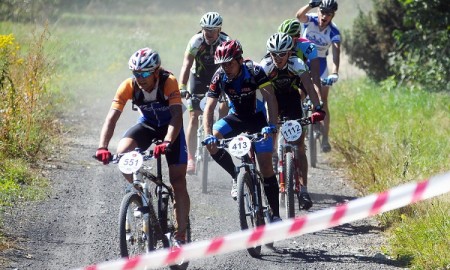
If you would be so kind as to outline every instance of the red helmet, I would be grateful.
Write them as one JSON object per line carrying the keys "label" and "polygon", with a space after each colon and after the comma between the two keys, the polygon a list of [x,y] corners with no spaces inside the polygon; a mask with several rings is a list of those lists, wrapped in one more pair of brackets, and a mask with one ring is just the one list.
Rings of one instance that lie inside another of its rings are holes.
{"label": "red helmet", "polygon": [[234,59],[241,57],[243,52],[242,47],[239,41],[237,40],[230,40],[222,43],[217,47],[215,53],[214,58],[215,64],[219,64],[229,62]]}

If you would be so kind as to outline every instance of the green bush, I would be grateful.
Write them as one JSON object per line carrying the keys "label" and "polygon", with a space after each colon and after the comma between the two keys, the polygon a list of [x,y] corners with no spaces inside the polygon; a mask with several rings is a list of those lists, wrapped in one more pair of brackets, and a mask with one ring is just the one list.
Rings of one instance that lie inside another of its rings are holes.
{"label": "green bush", "polygon": [[450,41],[450,6],[447,0],[415,1],[408,0],[383,0],[374,2],[374,10],[367,15],[361,14],[354,22],[352,30],[344,32],[346,37],[343,42],[343,47],[350,57],[350,62],[366,71],[369,77],[378,81],[384,80],[393,74],[399,81],[409,84],[420,85],[430,91],[450,91],[450,49],[448,45]]}

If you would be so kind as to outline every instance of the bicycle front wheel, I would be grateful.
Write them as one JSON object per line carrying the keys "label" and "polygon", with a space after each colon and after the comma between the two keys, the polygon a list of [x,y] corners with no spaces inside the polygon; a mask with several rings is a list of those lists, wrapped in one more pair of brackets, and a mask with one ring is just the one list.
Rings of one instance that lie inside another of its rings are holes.
{"label": "bicycle front wheel", "polygon": [[311,167],[316,168],[317,164],[317,141],[318,139],[316,135],[314,130],[317,128],[318,128],[317,124],[311,124],[308,128],[308,133],[309,153],[309,162]]}
{"label": "bicycle front wheel", "polygon": [[295,167],[293,155],[291,152],[287,152],[285,158],[286,158],[285,162],[286,170],[285,182],[286,192],[285,200],[286,210],[286,214],[287,218],[293,218],[295,215],[295,199],[294,192],[295,194],[294,187],[294,172],[296,167]]}
{"label": "bicycle front wheel", "polygon": [[141,198],[138,194],[130,192],[124,196],[121,205],[119,215],[119,231],[120,253],[122,257],[133,257],[145,253],[151,249],[149,243],[154,242],[153,235],[148,233],[148,227],[149,225],[147,215],[144,214],[144,209]]}
{"label": "bicycle front wheel", "polygon": [[[257,200],[255,197],[254,188],[250,174],[247,172],[241,172],[238,176],[238,205],[240,225],[242,230],[246,230],[250,227],[255,228],[260,225],[264,225],[264,219],[262,211],[262,207],[256,207]],[[248,253],[253,257],[259,257],[261,253],[261,246],[259,245],[247,249]],[[261,202],[261,192],[259,192],[259,202]],[[257,208],[259,209],[257,212]]]}

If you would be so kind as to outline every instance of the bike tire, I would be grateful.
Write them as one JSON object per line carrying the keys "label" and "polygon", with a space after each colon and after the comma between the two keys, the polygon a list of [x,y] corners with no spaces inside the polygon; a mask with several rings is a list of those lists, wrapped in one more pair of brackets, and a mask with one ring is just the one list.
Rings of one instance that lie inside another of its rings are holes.
{"label": "bike tire", "polygon": [[202,163],[201,167],[202,167],[201,171],[202,189],[202,193],[207,193],[208,177],[208,166],[209,154],[203,146],[202,151]]}
{"label": "bike tire", "polygon": [[317,139],[314,130],[316,128],[318,128],[317,124],[311,124],[308,128],[308,132],[309,150],[309,161],[310,165],[312,168],[316,168],[317,164],[317,143],[318,137]]}
{"label": "bike tire", "polygon": [[286,214],[287,218],[293,218],[295,215],[295,194],[294,186],[295,167],[293,154],[291,152],[287,152],[285,158],[286,173],[285,177],[286,197],[285,195]]}
{"label": "bike tire", "polygon": [[145,233],[144,231],[143,222],[149,222],[144,220],[144,216],[148,216],[142,214],[139,216],[134,215],[134,210],[137,208],[142,208],[143,206],[141,198],[138,194],[130,192],[124,195],[124,197],[121,203],[119,214],[119,235],[120,253],[121,257],[130,257],[139,255],[147,252],[151,250],[152,243],[154,243],[154,234],[149,232]]}
{"label": "bike tire", "polygon": [[[237,179],[238,183],[238,205],[240,225],[241,229],[244,230],[248,229],[250,225],[250,227],[255,228],[265,222],[262,214],[261,210],[259,214],[254,212],[255,207],[254,204],[256,200],[254,197],[254,188],[252,184],[251,175],[247,172],[240,172]],[[248,253],[253,257],[260,257],[261,253],[261,245],[247,248]],[[260,199],[262,197],[259,195]]]}

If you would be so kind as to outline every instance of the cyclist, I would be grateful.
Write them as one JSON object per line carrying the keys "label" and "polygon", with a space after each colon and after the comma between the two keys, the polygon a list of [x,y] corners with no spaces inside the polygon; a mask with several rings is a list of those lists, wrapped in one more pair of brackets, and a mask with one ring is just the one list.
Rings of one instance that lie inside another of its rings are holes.
{"label": "cyclist", "polygon": [[[208,86],[214,73],[218,67],[214,62],[214,54],[215,50],[219,44],[230,39],[227,34],[221,32],[222,18],[220,14],[216,12],[208,12],[201,17],[200,24],[202,30],[191,38],[186,48],[183,63],[180,74],[180,90],[186,90],[186,85],[189,79],[189,92],[195,94],[206,94]],[[195,167],[194,154],[197,147],[196,134],[198,127],[198,117],[201,112],[198,101],[192,101],[192,99],[188,99],[189,122],[187,130],[187,138],[188,156],[187,173],[191,174],[195,172]],[[226,114],[227,107],[225,103],[221,103],[220,114],[219,118]]]}
{"label": "cyclist", "polygon": [[[229,173],[233,179],[231,195],[236,201],[237,197],[237,185],[236,180],[237,176],[231,155],[222,148],[217,148],[217,139],[233,137],[243,132],[255,133],[259,132],[263,133],[267,139],[256,144],[256,151],[259,168],[264,178],[264,188],[269,204],[273,211],[272,221],[279,221],[279,191],[276,176],[271,165],[271,160],[273,148],[273,138],[267,135],[276,132],[277,104],[270,81],[264,72],[261,66],[250,60],[244,60],[242,56],[243,52],[240,42],[236,40],[230,40],[219,45],[215,51],[214,62],[221,65],[213,77],[207,95],[208,99],[205,106],[203,122],[206,136],[204,141],[213,159]],[[213,124],[213,113],[219,97],[224,92],[230,103],[230,113]],[[265,112],[257,110],[257,91],[259,91],[268,106]]]}
{"label": "cyclist", "polygon": [[[320,70],[321,78],[333,83],[337,82],[339,77],[340,51],[340,46],[341,40],[340,33],[337,27],[332,21],[338,8],[338,3],[334,0],[310,0],[309,4],[302,7],[298,10],[296,16],[298,20],[304,24],[304,28],[302,36],[314,42],[318,50],[318,55],[320,62]],[[329,152],[331,148],[329,141],[330,115],[328,103],[329,86],[322,86],[321,91],[321,96],[323,103],[324,111],[326,112],[327,116],[324,121],[324,125],[322,145],[322,152]],[[332,72],[328,76],[327,59],[328,50],[331,46],[332,52]],[[319,7],[318,13],[306,13],[315,7]]]}
{"label": "cyclist", "polygon": [[[264,57],[260,64],[268,76],[272,83],[277,100],[278,106],[278,116],[281,121],[285,117],[292,120],[302,118],[303,114],[301,96],[300,84],[302,83],[315,108],[315,112],[311,116],[312,122],[321,121],[325,116],[316,93],[306,64],[296,56],[292,49],[294,44],[292,37],[285,33],[274,33],[267,41],[267,49],[269,56]],[[299,174],[300,180],[299,209],[309,210],[312,206],[312,202],[307,189],[307,180],[308,166],[304,143],[305,133],[303,133],[296,143],[298,147],[297,158],[297,166],[300,170]],[[285,186],[280,186],[280,190],[284,191]]]}
{"label": "cyclist", "polygon": [[[187,157],[182,118],[182,103],[177,81],[172,74],[161,67],[161,60],[157,51],[149,48],[142,48],[135,52],[129,59],[129,68],[134,76],[123,81],[118,88],[114,98],[109,112],[102,127],[99,144],[96,154],[97,159],[108,165],[111,154],[107,148],[112,137],[118,120],[128,100],[132,100],[133,106],[137,107],[141,115],[135,125],[128,129],[119,142],[116,152],[121,153],[133,150],[137,147],[144,149],[149,148],[153,139],[159,139],[164,142],[154,147],[154,153],[157,157],[162,153],[166,153],[166,159],[168,164],[170,181],[173,188],[175,200],[175,213],[178,229],[175,235],[178,244],[184,243],[190,205],[190,201],[186,186],[186,165]],[[124,175],[128,182],[133,183],[132,175]]]}
{"label": "cyclist", "polygon": [[305,62],[308,62],[308,64],[314,87],[320,100],[321,98],[320,63],[317,53],[316,45],[306,38],[300,36],[301,30],[301,26],[300,22],[296,19],[286,19],[278,28],[278,32],[285,33],[291,36],[294,44],[293,48],[299,58]]}

